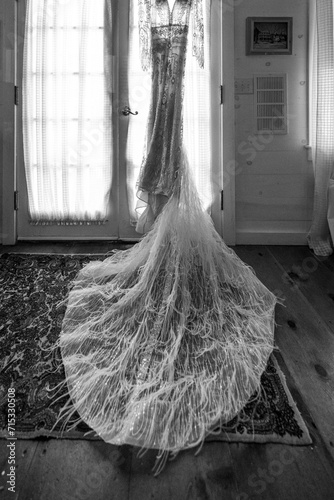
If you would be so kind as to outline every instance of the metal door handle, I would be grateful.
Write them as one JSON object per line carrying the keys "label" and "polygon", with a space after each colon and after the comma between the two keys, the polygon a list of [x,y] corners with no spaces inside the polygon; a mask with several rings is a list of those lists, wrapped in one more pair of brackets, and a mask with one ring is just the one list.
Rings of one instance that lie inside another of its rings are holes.
{"label": "metal door handle", "polygon": [[138,111],[134,112],[132,112],[129,106],[125,106],[122,111],[122,113],[124,116],[128,116],[130,114],[134,115],[138,115]]}

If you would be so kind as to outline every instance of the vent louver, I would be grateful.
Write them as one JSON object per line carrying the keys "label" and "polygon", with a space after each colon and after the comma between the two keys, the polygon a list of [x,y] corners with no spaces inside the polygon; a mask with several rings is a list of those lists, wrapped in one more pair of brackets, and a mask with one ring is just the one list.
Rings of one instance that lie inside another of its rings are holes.
{"label": "vent louver", "polygon": [[269,131],[274,134],[287,134],[288,130],[287,117],[287,81],[286,74],[279,75],[269,76],[255,75],[255,108],[256,130],[258,133]]}

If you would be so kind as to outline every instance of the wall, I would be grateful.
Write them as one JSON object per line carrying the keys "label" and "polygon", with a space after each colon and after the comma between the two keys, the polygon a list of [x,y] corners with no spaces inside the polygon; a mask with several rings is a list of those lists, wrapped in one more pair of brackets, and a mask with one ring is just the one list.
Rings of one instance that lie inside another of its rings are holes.
{"label": "wall", "polygon": [[[1,0],[0,5],[0,195],[1,199],[0,204],[0,242],[13,243],[14,195],[14,182],[15,178],[14,165],[15,154],[14,153],[14,122],[15,118],[14,95],[15,61],[14,15],[15,3],[11,0]],[[3,188],[5,183],[6,189]]]}
{"label": "wall", "polygon": [[[237,0],[235,10],[235,78],[251,78],[255,74],[287,73],[288,83],[288,101],[289,129],[287,135],[273,135],[264,142],[261,137],[255,134],[253,121],[254,107],[254,94],[235,95],[236,129],[236,242],[240,244],[306,244],[306,237],[312,214],[313,192],[313,175],[312,164],[308,159],[307,151],[304,146],[308,143],[308,89],[307,85],[308,57],[308,0]],[[279,16],[293,17],[293,55],[267,55],[245,56],[246,36],[246,17],[262,17]]]}

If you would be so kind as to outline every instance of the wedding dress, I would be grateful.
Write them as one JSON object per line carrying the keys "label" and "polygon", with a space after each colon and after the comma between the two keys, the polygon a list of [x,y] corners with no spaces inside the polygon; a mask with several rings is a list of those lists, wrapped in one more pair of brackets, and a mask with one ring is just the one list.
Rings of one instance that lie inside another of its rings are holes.
{"label": "wedding dress", "polygon": [[150,229],[140,242],[128,250],[117,252],[101,261],[88,263],[80,272],[70,293],[59,342],[72,406],[63,409],[69,419],[75,411],[106,442],[119,445],[125,443],[144,448],[154,448],[164,452],[174,452],[199,445],[216,426],[235,417],[259,388],[261,377],[273,348],[275,296],[257,279],[252,269],[243,263],[232,250],[227,247],[215,230],[209,216],[203,209],[191,178],[182,144],[182,92],[190,16],[194,18],[193,54],[203,66],[201,0],[176,0],[171,11],[167,0],[139,0],[142,56],[143,67],[152,70],[152,98],[147,137],[147,145],[138,184],[138,196],[148,204],[138,223],[139,229]]}

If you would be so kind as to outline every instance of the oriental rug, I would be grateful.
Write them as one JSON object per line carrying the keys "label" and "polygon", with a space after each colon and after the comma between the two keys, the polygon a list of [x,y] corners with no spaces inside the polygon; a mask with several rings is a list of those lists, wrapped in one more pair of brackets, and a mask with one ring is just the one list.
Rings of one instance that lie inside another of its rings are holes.
{"label": "oriental rug", "polygon": [[[101,255],[85,255],[3,254],[0,259],[0,438],[8,438],[8,397],[15,389],[15,436],[19,439],[49,438],[86,439],[101,439],[91,434],[89,427],[82,421],[77,424],[74,429],[61,432],[61,425],[52,430],[61,407],[66,400],[66,391],[63,392],[64,399],[55,402],[50,395],[52,391],[65,377],[59,350],[51,349],[59,336],[66,307],[65,301],[71,286],[71,282],[83,265],[92,260],[101,260],[105,257]],[[208,441],[254,442],[259,443],[271,442],[284,444],[303,445],[311,444],[309,432],[294,402],[283,375],[273,354],[262,377],[261,390],[265,396],[262,402],[257,404],[249,402],[244,409],[242,419],[234,420],[216,430],[216,434],[208,437]]]}

